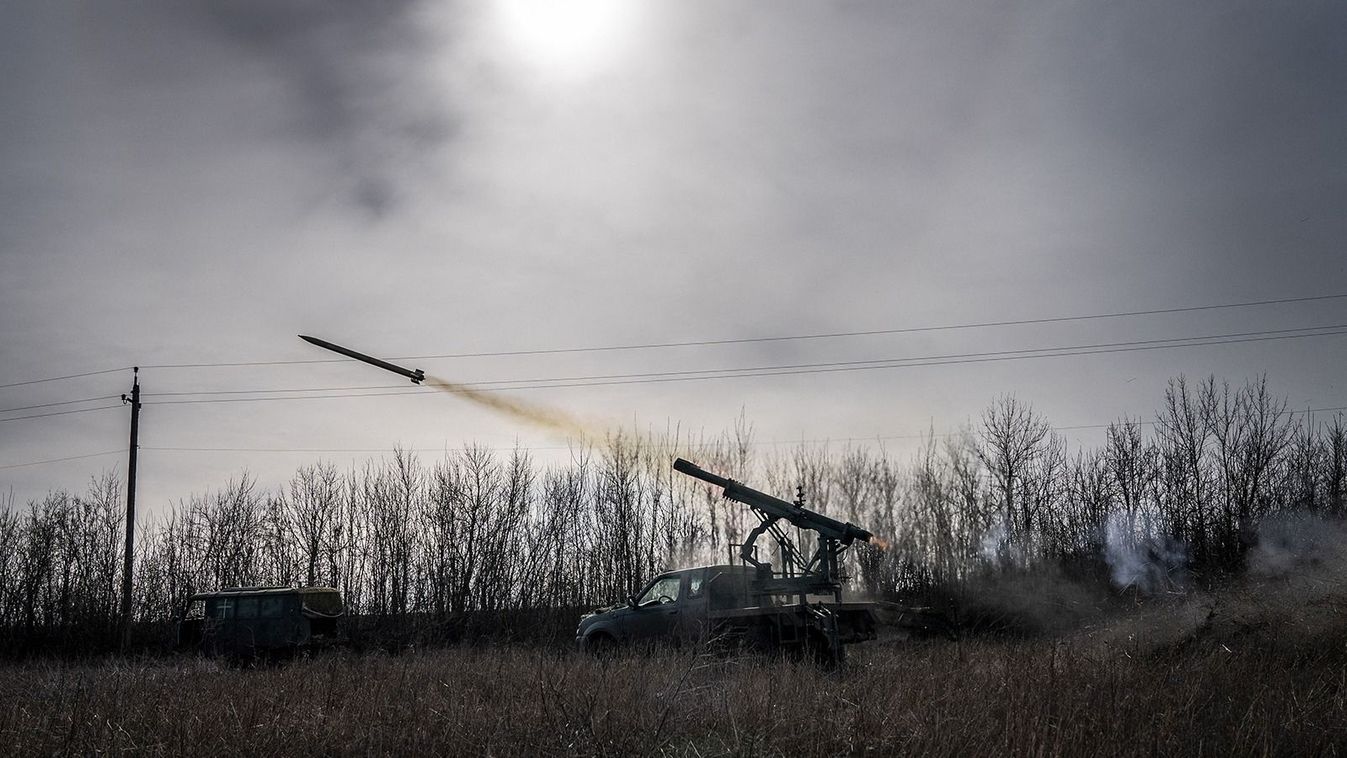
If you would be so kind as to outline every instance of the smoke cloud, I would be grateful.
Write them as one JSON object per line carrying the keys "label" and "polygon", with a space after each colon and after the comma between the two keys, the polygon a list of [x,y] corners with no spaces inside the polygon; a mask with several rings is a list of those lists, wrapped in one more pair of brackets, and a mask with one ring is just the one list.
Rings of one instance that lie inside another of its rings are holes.
{"label": "smoke cloud", "polygon": [[475,404],[531,425],[589,442],[602,440],[605,434],[604,430],[583,422],[566,412],[539,404],[526,402],[497,393],[483,391],[428,375],[424,381],[425,385],[456,395]]}
{"label": "smoke cloud", "polygon": [[[444,85],[431,80],[431,59],[443,41],[419,27],[421,4],[418,0],[394,0],[380,3],[274,2],[240,2],[172,5],[154,10],[156,17],[177,19],[182,30],[225,41],[252,64],[269,73],[284,94],[276,106],[278,112],[263,115],[279,119],[290,136],[322,148],[323,170],[317,181],[338,187],[353,205],[375,220],[389,214],[403,197],[411,167],[425,165],[425,153],[451,141],[458,131],[458,116],[450,98],[425,96]],[[260,114],[243,114],[237,118],[259,120]]]}
{"label": "smoke cloud", "polygon": [[1347,532],[1341,523],[1308,515],[1294,514],[1264,520],[1259,526],[1257,543],[1250,551],[1247,557],[1248,569],[1251,576],[1262,579],[1273,579],[1318,576],[1338,582],[1347,569]]}
{"label": "smoke cloud", "polygon": [[1134,588],[1148,594],[1181,588],[1186,584],[1186,568],[1189,556],[1185,544],[1162,535],[1138,537],[1130,520],[1118,513],[1110,514],[1105,526],[1104,557],[1109,567],[1112,581],[1118,588]]}
{"label": "smoke cloud", "polygon": [[985,562],[992,564],[1000,563],[1002,559],[1007,553],[1009,543],[1008,538],[1008,532],[1003,522],[999,522],[982,536],[979,542],[979,553]]}

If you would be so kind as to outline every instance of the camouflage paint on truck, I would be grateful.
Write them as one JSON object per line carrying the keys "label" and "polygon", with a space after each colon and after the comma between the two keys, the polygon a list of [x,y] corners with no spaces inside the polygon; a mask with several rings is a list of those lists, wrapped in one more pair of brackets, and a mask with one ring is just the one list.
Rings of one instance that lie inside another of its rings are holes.
{"label": "camouflage paint on truck", "polygon": [[837,622],[836,632],[843,644],[874,639],[876,635],[875,604],[824,600],[803,604],[753,591],[757,568],[739,565],[714,565],[667,572],[652,579],[640,593],[623,603],[585,615],[577,628],[576,645],[581,651],[602,652],[612,647],[664,643],[679,645],[714,640],[765,650],[776,650],[823,659],[831,658],[830,642],[821,632],[816,614],[823,609]]}
{"label": "camouflage paint on truck", "polygon": [[339,640],[338,622],[345,615],[340,591],[329,587],[240,587],[195,594],[190,598],[187,610],[178,627],[179,648],[198,650],[204,654],[240,658],[287,653],[309,648],[331,645]]}

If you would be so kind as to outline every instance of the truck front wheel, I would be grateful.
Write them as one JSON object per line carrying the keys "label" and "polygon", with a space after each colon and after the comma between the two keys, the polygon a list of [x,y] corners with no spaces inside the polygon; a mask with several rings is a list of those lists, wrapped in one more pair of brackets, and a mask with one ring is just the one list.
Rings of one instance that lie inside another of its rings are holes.
{"label": "truck front wheel", "polygon": [[589,636],[586,640],[586,651],[592,655],[599,658],[606,658],[611,656],[616,650],[618,646],[617,640],[609,634],[601,632]]}

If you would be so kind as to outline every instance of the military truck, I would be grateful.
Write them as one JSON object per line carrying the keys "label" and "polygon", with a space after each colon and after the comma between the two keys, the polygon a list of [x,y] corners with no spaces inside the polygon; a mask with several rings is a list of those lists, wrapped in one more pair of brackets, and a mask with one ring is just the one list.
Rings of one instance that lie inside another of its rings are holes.
{"label": "military truck", "polygon": [[780,651],[799,657],[834,663],[836,655],[830,633],[835,633],[837,645],[876,639],[877,609],[875,603],[822,601],[788,602],[779,596],[754,592],[758,570],[744,565],[714,565],[667,572],[652,579],[639,594],[629,598],[627,602],[582,616],[575,641],[580,651],[606,653],[617,647],[669,643],[676,645],[712,641],[764,651]]}
{"label": "military truck", "polygon": [[267,586],[263,587],[234,587],[192,595],[185,613],[178,626],[178,645],[181,649],[238,659],[282,656],[300,651],[336,645],[343,640],[339,623],[345,614],[340,591],[330,587],[305,587]]}
{"label": "military truck", "polygon": [[[843,554],[854,542],[868,543],[874,536],[864,528],[806,509],[802,488],[791,503],[703,469],[681,457],[673,462],[673,469],[722,490],[722,497],[745,505],[760,520],[740,544],[729,547],[741,564],[701,567],[666,573],[655,578],[638,594],[622,604],[584,616],[577,630],[577,644],[582,650],[600,651],[619,644],[647,641],[680,642],[699,637],[739,641],[763,649],[809,654],[830,665],[841,665],[845,659],[845,644],[876,638],[879,604],[843,602]],[[758,552],[757,539],[769,534],[779,567]],[[802,551],[785,527],[813,537],[813,554]]]}

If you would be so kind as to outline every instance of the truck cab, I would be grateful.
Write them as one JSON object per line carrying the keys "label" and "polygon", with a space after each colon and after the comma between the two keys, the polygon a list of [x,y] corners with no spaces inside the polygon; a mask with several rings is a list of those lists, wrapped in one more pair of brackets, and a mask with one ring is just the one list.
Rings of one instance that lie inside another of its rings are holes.
{"label": "truck cab", "polygon": [[344,613],[340,591],[330,587],[234,587],[192,595],[185,613],[178,625],[178,645],[180,649],[197,650],[204,654],[240,658],[281,654],[336,643],[339,637],[338,624]]}
{"label": "truck cab", "polygon": [[577,632],[577,647],[582,650],[599,651],[612,646],[660,642],[685,643],[701,639],[714,631],[712,623],[718,611],[754,606],[758,604],[750,595],[750,584],[755,571],[750,566],[718,565],[691,568],[663,573],[650,580],[640,592],[620,604],[585,615],[581,620]]}

